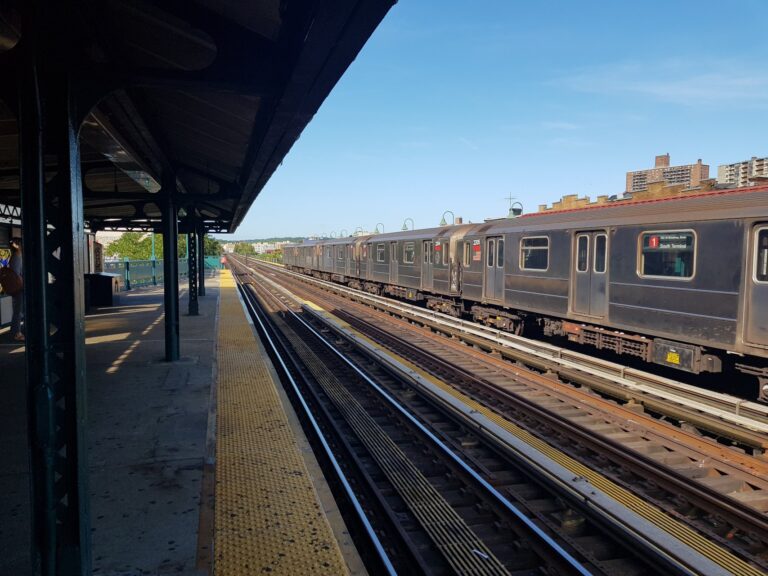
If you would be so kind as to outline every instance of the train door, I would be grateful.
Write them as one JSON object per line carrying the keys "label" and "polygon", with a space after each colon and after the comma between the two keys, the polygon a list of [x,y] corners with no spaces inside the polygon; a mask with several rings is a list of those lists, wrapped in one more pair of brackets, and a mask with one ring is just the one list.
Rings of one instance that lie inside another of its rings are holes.
{"label": "train door", "polygon": [[752,238],[751,264],[746,268],[751,271],[747,279],[747,301],[744,314],[745,322],[745,340],[750,343],[764,346],[768,345],[768,223],[763,223],[753,227]]}
{"label": "train door", "polygon": [[579,314],[597,317],[604,317],[607,313],[608,301],[607,297],[608,271],[608,239],[605,231],[585,231],[576,233],[574,240],[574,252],[572,274],[573,295],[572,300],[572,312]]}
{"label": "train door", "polygon": [[484,297],[489,300],[493,300],[502,302],[504,295],[504,238],[500,236],[486,238],[486,260],[484,269],[485,273],[484,284]]}
{"label": "train door", "polygon": [[346,270],[345,274],[348,276],[352,276],[355,272],[354,249],[354,245],[349,243],[346,247],[346,259],[345,257]]}
{"label": "train door", "polygon": [[433,241],[423,241],[421,280],[421,290],[430,291],[433,289],[433,271],[432,264],[434,255],[433,254]]}
{"label": "train door", "polygon": [[361,248],[359,244],[355,243],[350,246],[351,253],[352,269],[352,275],[357,278],[360,278],[360,256]]}
{"label": "train door", "polygon": [[368,279],[369,269],[369,264],[368,257],[369,259],[370,244],[364,243],[360,245],[359,259],[360,273],[358,277],[363,280]]}
{"label": "train door", "polygon": [[397,242],[390,242],[389,247],[389,282],[392,284],[397,284],[399,276],[399,270],[398,268],[399,264],[397,254]]}

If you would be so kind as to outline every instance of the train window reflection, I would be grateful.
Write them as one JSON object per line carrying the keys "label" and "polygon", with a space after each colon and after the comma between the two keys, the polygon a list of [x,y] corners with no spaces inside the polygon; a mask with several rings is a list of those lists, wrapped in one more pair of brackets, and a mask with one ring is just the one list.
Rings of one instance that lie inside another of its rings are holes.
{"label": "train window reflection", "polygon": [[384,258],[385,248],[384,244],[377,244],[376,254],[376,258],[377,262],[385,262]]}
{"label": "train window reflection", "polygon": [[577,272],[586,272],[588,268],[588,259],[589,237],[585,235],[581,235],[577,237]]}
{"label": "train window reflection", "polygon": [[520,248],[520,268],[523,270],[548,270],[549,242],[549,237],[527,237],[521,239]]}
{"label": "train window reflection", "polygon": [[641,264],[640,268],[641,276],[649,276],[679,278],[690,278],[694,275],[695,237],[692,231],[660,231],[658,232],[649,232],[641,234]]}
{"label": "train window reflection", "polygon": [[607,248],[607,236],[604,234],[599,234],[595,236],[594,257],[594,272],[599,273],[604,273],[606,270]]}
{"label": "train window reflection", "polygon": [[755,278],[757,282],[768,282],[768,228],[763,228],[758,230],[757,234]]}
{"label": "train window reflection", "polygon": [[403,262],[407,264],[413,264],[415,257],[415,246],[414,242],[405,242],[403,250]]}

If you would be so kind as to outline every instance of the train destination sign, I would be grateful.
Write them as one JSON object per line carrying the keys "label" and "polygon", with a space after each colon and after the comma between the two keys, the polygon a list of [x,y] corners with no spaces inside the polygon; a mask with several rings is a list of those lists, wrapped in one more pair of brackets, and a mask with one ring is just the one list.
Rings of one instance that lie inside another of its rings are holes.
{"label": "train destination sign", "polygon": [[672,233],[650,234],[644,235],[644,249],[657,250],[688,250],[692,248],[693,242],[693,234],[688,232],[676,232]]}

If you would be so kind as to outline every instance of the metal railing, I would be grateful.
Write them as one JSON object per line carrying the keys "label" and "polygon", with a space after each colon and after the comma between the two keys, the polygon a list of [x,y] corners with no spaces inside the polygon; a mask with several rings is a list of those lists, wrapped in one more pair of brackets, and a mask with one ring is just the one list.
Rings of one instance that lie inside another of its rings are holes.
{"label": "metal railing", "polygon": [[[135,288],[162,284],[164,279],[163,260],[125,260],[121,261],[105,261],[103,273],[119,275],[120,290],[130,290]],[[220,256],[206,256],[205,261],[206,274],[210,274],[214,270],[221,269]],[[180,280],[188,278],[188,263],[187,258],[179,259],[178,267]]]}

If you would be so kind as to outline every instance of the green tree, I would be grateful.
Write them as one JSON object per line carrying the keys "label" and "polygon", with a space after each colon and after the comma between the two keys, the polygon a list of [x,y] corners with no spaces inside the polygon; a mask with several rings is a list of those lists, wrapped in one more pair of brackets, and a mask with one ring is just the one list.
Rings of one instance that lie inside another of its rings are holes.
{"label": "green tree", "polygon": [[244,242],[239,242],[234,245],[233,251],[237,254],[246,255],[255,255],[255,250],[252,244]]}
{"label": "green tree", "polygon": [[[150,234],[141,232],[125,232],[120,238],[109,244],[106,248],[106,255],[121,258],[127,258],[130,260],[150,260],[152,256],[152,238]],[[154,253],[157,260],[163,260],[163,242],[161,234],[155,234],[155,248]],[[179,235],[177,245],[179,258],[186,258],[186,239],[183,235]]]}
{"label": "green tree", "polygon": [[106,255],[122,258],[127,258],[130,260],[140,260],[149,259],[151,251],[151,238],[146,234],[139,232],[124,232],[121,237],[109,244],[106,248]]}
{"label": "green tree", "polygon": [[222,254],[223,250],[222,244],[219,240],[208,235],[204,235],[204,252],[205,256],[219,256]]}

